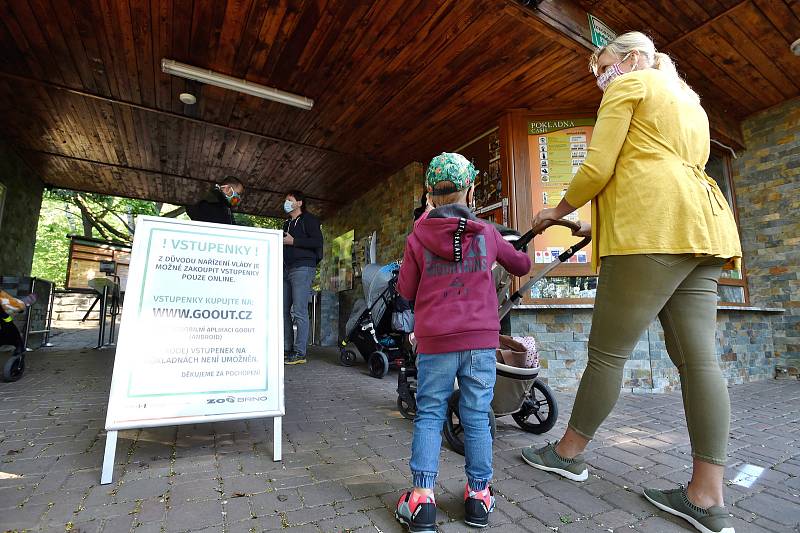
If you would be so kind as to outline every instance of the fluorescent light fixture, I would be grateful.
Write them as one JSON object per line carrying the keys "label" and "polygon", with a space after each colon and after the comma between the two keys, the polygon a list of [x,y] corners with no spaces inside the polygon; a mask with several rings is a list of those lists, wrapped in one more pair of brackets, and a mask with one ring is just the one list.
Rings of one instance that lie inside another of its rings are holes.
{"label": "fluorescent light fixture", "polygon": [[161,62],[161,68],[164,73],[239,92],[308,110],[312,108],[314,104],[313,100],[302,96],[232,77],[209,70],[196,67],[178,62],[174,60],[164,58]]}

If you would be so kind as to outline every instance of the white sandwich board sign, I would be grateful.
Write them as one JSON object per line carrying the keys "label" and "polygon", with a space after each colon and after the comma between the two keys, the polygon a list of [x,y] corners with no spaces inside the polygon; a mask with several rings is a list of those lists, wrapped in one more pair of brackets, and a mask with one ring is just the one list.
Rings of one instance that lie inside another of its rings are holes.
{"label": "white sandwich board sign", "polygon": [[110,392],[106,423],[107,439],[101,483],[111,483],[118,430],[268,417],[274,418],[274,460],[279,461],[281,454],[281,418],[285,413],[283,382],[282,241],[282,231],[151,217],[138,217]]}

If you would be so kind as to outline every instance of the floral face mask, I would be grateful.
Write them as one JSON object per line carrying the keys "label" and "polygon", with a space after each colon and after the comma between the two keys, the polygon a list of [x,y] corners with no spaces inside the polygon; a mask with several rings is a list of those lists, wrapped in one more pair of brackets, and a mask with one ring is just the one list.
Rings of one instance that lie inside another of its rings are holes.
{"label": "floral face mask", "polygon": [[[629,52],[622,60],[606,68],[606,70],[601,74],[597,76],[597,85],[604,93],[609,83],[624,73],[619,66],[630,56],[632,52]],[[631,70],[632,71],[636,69],[635,63]]]}

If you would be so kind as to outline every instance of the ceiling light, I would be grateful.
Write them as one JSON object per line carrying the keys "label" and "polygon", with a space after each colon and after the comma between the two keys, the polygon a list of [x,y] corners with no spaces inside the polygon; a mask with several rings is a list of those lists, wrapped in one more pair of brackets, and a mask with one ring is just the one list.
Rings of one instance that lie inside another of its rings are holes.
{"label": "ceiling light", "polygon": [[169,59],[164,58],[161,62],[161,68],[164,73],[200,82],[270,100],[308,110],[313,107],[314,101],[308,98],[244,80],[232,77],[209,70],[188,65]]}
{"label": "ceiling light", "polygon": [[800,38],[798,39],[792,43],[791,47],[790,47],[793,54],[799,56],[800,56]]}
{"label": "ceiling light", "polygon": [[192,94],[188,93],[181,93],[179,96],[179,100],[183,103],[187,105],[194,105],[197,101],[196,97]]}

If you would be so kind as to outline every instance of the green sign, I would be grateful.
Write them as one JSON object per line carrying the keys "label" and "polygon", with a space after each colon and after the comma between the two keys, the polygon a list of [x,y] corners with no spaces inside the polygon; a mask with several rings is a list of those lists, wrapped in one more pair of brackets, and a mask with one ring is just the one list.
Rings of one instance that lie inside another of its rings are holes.
{"label": "green sign", "polygon": [[612,31],[610,27],[600,20],[588,13],[590,31],[592,43],[597,47],[601,47],[606,45],[613,40],[616,36],[615,32]]}

